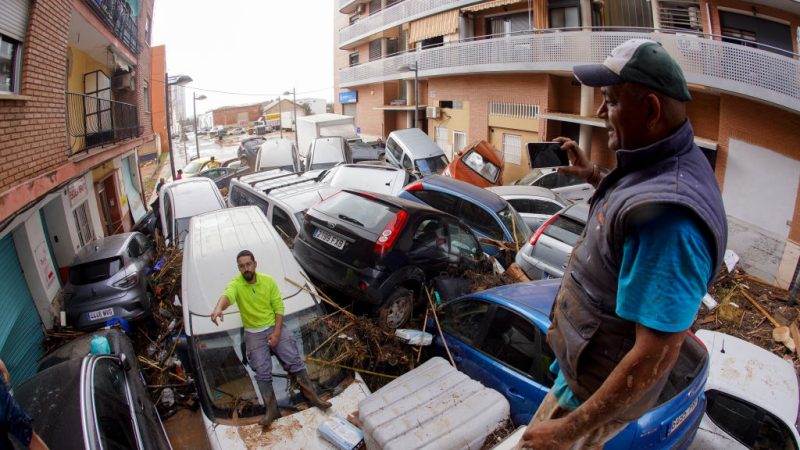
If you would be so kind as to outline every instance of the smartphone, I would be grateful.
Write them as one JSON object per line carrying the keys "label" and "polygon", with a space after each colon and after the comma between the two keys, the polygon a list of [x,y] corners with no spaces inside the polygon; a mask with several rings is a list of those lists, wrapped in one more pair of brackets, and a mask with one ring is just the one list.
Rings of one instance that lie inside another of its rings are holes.
{"label": "smartphone", "polygon": [[532,142],[527,144],[528,154],[531,168],[540,168],[562,166],[570,164],[566,151],[561,149],[561,144],[553,142]]}

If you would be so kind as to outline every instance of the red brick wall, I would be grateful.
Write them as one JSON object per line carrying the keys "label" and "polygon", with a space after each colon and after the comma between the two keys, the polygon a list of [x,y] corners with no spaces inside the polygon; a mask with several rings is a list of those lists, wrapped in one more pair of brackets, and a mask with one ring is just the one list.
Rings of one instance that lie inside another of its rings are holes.
{"label": "red brick wall", "polygon": [[30,9],[30,22],[24,45],[21,84],[21,94],[29,99],[23,100],[0,100],[0,193],[24,180],[49,172],[67,160],[66,121],[66,109],[64,97],[67,41],[71,7],[68,0],[32,1]]}
{"label": "red brick wall", "polygon": [[[151,47],[145,35],[145,25],[147,16],[153,17],[153,10],[154,0],[145,0],[140,2],[140,8],[138,20],[139,40],[139,44],[140,52],[136,69],[136,103],[138,106],[139,123],[143,128],[143,132],[146,140],[152,139],[153,135],[152,110],[152,102],[150,102],[150,112],[145,111],[144,90],[144,81],[150,83],[151,65]],[[149,87],[150,93],[155,87],[151,83]],[[152,35],[152,21],[150,25]]]}
{"label": "red brick wall", "polygon": [[257,104],[255,105],[251,105],[240,107],[234,107],[216,110],[213,111],[213,121],[214,125],[231,126],[238,126],[238,115],[245,112],[247,113],[248,121],[257,121],[262,114],[262,104]]}
{"label": "red brick wall", "polygon": [[385,116],[383,112],[374,108],[379,107],[384,105],[384,84],[372,84],[357,87],[358,97],[356,117],[356,125],[361,128],[361,133],[376,136],[381,136],[386,137],[385,130]]}

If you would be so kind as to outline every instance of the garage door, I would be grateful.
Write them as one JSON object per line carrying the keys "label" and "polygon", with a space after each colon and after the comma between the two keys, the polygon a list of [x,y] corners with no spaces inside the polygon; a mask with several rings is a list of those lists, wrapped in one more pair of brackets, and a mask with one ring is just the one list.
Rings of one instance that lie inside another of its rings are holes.
{"label": "garage door", "polygon": [[10,373],[13,385],[17,385],[35,373],[37,361],[42,355],[42,349],[43,333],[40,318],[34,304],[19,264],[12,236],[8,235],[0,240],[0,284],[3,288],[0,297],[0,315],[3,319],[0,323],[0,356],[8,368]]}

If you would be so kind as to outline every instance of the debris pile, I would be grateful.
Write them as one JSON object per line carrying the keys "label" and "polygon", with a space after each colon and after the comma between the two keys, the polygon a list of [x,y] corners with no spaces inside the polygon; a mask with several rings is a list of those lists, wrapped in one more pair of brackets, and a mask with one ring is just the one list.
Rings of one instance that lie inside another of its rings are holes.
{"label": "debris pile", "polygon": [[797,332],[800,315],[800,306],[788,305],[788,291],[768,284],[750,275],[746,274],[738,267],[731,272],[723,269],[709,293],[720,304],[712,310],[702,305],[692,329],[706,329],[722,332],[739,338],[759,346],[795,363],[795,367],[799,366],[795,347],[800,347],[800,333]]}

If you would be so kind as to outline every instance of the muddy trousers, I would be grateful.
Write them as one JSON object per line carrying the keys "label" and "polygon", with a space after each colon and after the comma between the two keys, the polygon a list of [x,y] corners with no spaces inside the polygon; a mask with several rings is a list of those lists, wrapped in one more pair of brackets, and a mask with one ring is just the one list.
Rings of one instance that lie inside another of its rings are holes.
{"label": "muddy trousers", "polygon": [[[606,424],[582,436],[572,444],[570,448],[576,450],[603,449],[605,443],[613,438],[630,423],[626,421],[616,420],[612,420]],[[557,398],[553,395],[552,388],[545,397],[536,412],[531,422],[534,425],[545,421],[559,418],[567,415],[570,411],[561,407]]]}
{"label": "muddy trousers", "polygon": [[294,374],[305,369],[305,365],[300,356],[294,336],[284,325],[281,331],[279,343],[274,347],[269,346],[267,339],[273,333],[274,327],[255,333],[245,331],[245,344],[248,362],[256,374],[256,381],[272,383],[272,355],[274,354],[287,372]]}

